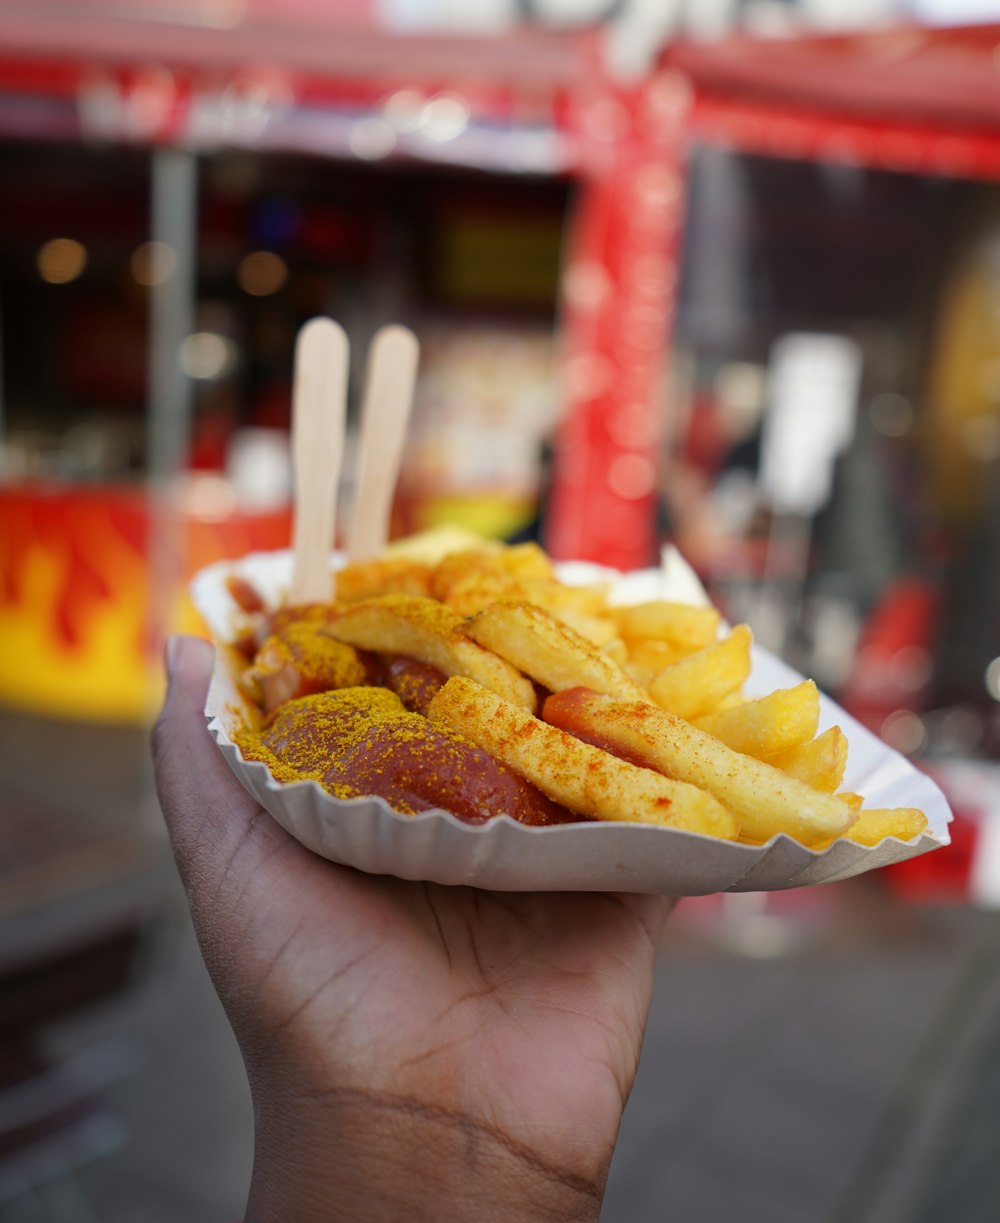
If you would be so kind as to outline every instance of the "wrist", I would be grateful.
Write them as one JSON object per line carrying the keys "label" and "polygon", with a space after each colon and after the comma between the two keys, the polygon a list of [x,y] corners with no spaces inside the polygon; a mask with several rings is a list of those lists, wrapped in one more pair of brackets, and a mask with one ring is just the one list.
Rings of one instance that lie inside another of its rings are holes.
{"label": "wrist", "polygon": [[337,1223],[341,1220],[432,1220],[436,1223],[475,1218],[478,1223],[530,1221],[534,1223],[584,1223],[598,1220],[610,1155],[592,1174],[555,1164],[483,1120],[405,1096],[346,1089],[314,1100],[258,1110],[254,1171],[244,1223]]}

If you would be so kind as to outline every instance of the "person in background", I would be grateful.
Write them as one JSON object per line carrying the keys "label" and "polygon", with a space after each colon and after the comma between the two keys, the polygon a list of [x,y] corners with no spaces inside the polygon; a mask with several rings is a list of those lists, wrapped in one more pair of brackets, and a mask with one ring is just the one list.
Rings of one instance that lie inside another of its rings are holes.
{"label": "person in background", "polygon": [[600,894],[498,894],[367,875],[312,855],[280,827],[239,784],[206,732],[203,710],[213,657],[210,645],[195,638],[173,638],[167,647],[169,691],[152,739],[158,792],[203,955],[242,1052],[255,1104],[255,1156],[245,1223],[388,1220],[596,1220],[624,1107],[635,1075],[650,1001],[654,960],[670,902],[660,897]]}

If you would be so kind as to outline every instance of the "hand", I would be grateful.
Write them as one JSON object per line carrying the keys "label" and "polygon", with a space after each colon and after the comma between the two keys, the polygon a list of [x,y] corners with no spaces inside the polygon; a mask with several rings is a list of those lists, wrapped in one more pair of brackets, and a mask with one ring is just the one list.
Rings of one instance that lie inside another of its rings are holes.
{"label": "hand", "polygon": [[213,658],[210,646],[192,637],[170,642],[170,690],[153,738],[158,790],[203,954],[243,1052],[254,1100],[256,1145],[247,1223],[352,1219],[514,1220],[597,1219],[621,1115],[636,1071],[660,929],[670,905],[661,898],[602,894],[500,894],[371,876],[325,861],[303,848],[263,811],[235,779],[206,731],[202,709]]}

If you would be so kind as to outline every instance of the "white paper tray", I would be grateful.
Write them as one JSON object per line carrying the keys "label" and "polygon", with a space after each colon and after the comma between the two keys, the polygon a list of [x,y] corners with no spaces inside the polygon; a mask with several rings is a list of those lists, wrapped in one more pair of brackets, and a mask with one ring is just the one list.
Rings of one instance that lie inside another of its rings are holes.
{"label": "white paper tray", "polygon": [[[237,777],[271,815],[304,845],[324,857],[375,874],[503,891],[621,891],[699,896],[719,891],[770,891],[839,880],[918,855],[948,843],[951,811],[936,783],[879,740],[828,698],[821,697],[821,729],[838,723],[848,737],[850,748],[843,788],[863,795],[867,807],[917,807],[928,815],[928,831],[908,843],[889,837],[872,849],[841,839],[822,852],[808,850],[783,834],[761,846],[751,847],[668,828],[618,823],[528,827],[504,816],[474,827],[439,809],[406,817],[377,797],[337,801],[314,781],[278,784],[262,762],[245,761],[230,737],[241,722],[243,702],[226,668],[218,661],[206,707],[210,731]],[[214,565],[198,574],[191,587],[194,601],[216,641],[231,640],[239,614],[225,587],[226,577],[235,573],[249,580],[271,605],[279,605],[290,576],[290,553],[277,551]],[[675,555],[663,569],[616,577],[615,602],[691,596],[691,579]],[[755,646],[748,693],[759,694],[796,684],[803,677],[769,653]],[[590,580],[610,572],[586,565],[566,565],[559,570],[564,580]]]}

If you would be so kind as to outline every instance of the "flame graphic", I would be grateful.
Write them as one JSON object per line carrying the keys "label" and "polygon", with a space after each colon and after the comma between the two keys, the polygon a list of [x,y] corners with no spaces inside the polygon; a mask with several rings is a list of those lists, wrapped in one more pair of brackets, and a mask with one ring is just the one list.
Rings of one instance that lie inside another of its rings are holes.
{"label": "flame graphic", "polygon": [[[125,722],[147,722],[161,695],[160,643],[151,639],[148,557],[149,502],[143,489],[64,490],[31,486],[0,489],[0,701],[30,711],[73,718]],[[270,514],[206,520],[187,515],[182,525],[187,577],[205,564],[253,550],[287,546],[291,525],[287,510]],[[183,598],[169,628],[180,631],[203,631],[190,603]]]}

